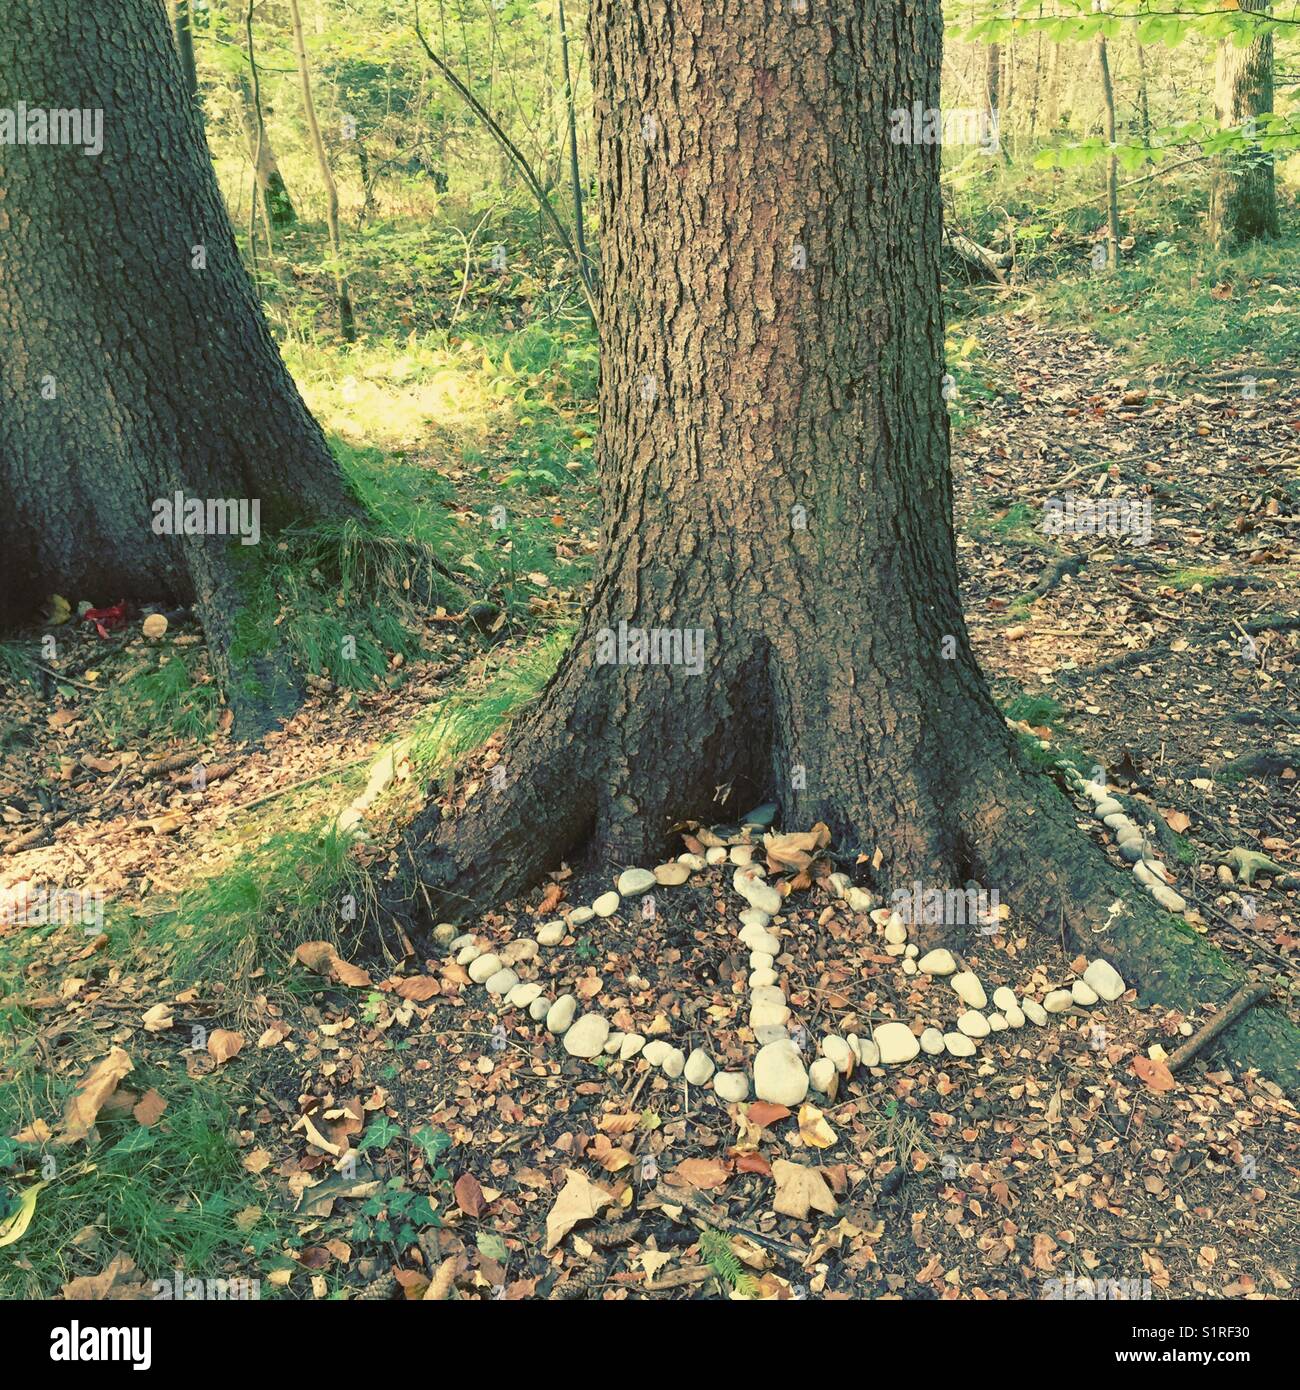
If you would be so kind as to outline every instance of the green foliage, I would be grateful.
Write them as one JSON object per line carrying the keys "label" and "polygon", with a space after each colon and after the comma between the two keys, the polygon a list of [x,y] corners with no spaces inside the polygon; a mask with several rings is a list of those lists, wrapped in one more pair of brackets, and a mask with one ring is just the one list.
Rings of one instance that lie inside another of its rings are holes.
{"label": "green foliage", "polygon": [[[69,1278],[98,1272],[112,1252],[131,1256],[144,1279],[170,1279],[177,1268],[206,1277],[258,1278],[260,1271],[240,1253],[248,1237],[234,1222],[235,1213],[257,1209],[263,1199],[243,1169],[239,1153],[228,1137],[235,1118],[215,1087],[200,1080],[139,1065],[131,1077],[133,1090],[157,1089],[168,1102],[163,1121],[151,1128],[142,1127],[131,1114],[102,1113],[95,1133],[85,1147],[50,1150],[56,1166],[48,1187],[40,1192],[30,1228],[0,1263],[0,1298],[53,1297]],[[21,1031],[6,1031],[0,1053],[11,1079],[0,1091],[0,1130],[11,1133],[60,1113],[75,1082],[39,1066],[23,1046],[33,1026]],[[0,1207],[42,1177],[43,1153],[37,1146],[6,1141],[0,1156]],[[91,1229],[100,1235],[100,1252],[86,1254],[74,1238]],[[257,1222],[268,1236],[276,1223],[262,1211]]]}
{"label": "green foliage", "polygon": [[759,1291],[757,1280],[746,1271],[731,1247],[731,1238],[722,1232],[707,1228],[701,1234],[699,1243],[701,1254],[721,1283],[731,1290],[745,1297],[754,1297]]}

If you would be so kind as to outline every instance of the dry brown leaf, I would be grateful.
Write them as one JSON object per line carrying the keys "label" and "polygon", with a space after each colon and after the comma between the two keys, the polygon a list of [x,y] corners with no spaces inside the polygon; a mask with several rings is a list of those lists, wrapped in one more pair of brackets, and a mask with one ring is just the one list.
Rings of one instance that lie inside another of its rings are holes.
{"label": "dry brown leaf", "polygon": [[716,1159],[688,1158],[665,1176],[665,1181],[672,1186],[688,1185],[703,1190],[710,1190],[722,1187],[730,1180],[732,1173],[731,1166]]}
{"label": "dry brown leaf", "polygon": [[471,1174],[465,1173],[455,1182],[454,1193],[456,1203],[460,1210],[470,1217],[477,1218],[484,1208],[484,1193],[477,1179]]}
{"label": "dry brown leaf", "polygon": [[422,1002],[440,993],[440,985],[436,978],[429,976],[411,976],[401,980],[395,991],[401,998],[416,1002]]}
{"label": "dry brown leaf", "polygon": [[547,1218],[547,1236],[542,1253],[552,1250],[578,1222],[592,1219],[615,1200],[613,1195],[593,1183],[580,1170],[566,1169],[567,1180]]}
{"label": "dry brown leaf", "polygon": [[806,1104],[801,1107],[799,1114],[799,1132],[804,1143],[815,1148],[830,1148],[837,1142],[837,1136],[826,1120],[822,1111],[813,1105]]}
{"label": "dry brown leaf", "polygon": [[115,1047],[81,1081],[67,1103],[61,1125],[54,1142],[59,1143],[72,1143],[86,1138],[93,1128],[98,1114],[117,1087],[120,1079],[133,1069],[133,1063],[125,1051]]}
{"label": "dry brown leaf", "polygon": [[133,1114],[138,1123],[148,1129],[158,1122],[167,1107],[167,1101],[154,1088],[150,1088],[133,1107]]}
{"label": "dry brown leaf", "polygon": [[311,941],[300,944],[294,954],[296,960],[314,973],[325,975],[329,973],[336,955],[335,949],[331,943],[323,941]]}
{"label": "dry brown leaf", "polygon": [[143,1026],[147,1032],[154,1033],[170,1029],[174,1023],[174,1015],[171,1007],[166,1004],[158,1004],[146,1011],[142,1018]]}
{"label": "dry brown leaf", "polygon": [[423,1301],[444,1301],[453,1293],[458,1261],[458,1256],[452,1255],[443,1261],[431,1280],[423,1296]]}
{"label": "dry brown leaf", "polygon": [[746,1113],[749,1122],[762,1128],[766,1128],[788,1117],[792,1113],[786,1106],[760,1101],[756,1101],[750,1104]]}
{"label": "dry brown leaf", "polygon": [[331,964],[331,975],[338,983],[349,987],[372,988],[373,983],[368,972],[364,969],[335,956]]}
{"label": "dry brown leaf", "polygon": [[207,1050],[219,1066],[238,1055],[245,1043],[243,1036],[236,1032],[224,1029],[215,1029],[209,1037]]}
{"label": "dry brown leaf", "polygon": [[1139,1054],[1133,1058],[1133,1070],[1148,1088],[1157,1092],[1164,1092],[1174,1089],[1176,1082],[1169,1068],[1163,1061],[1155,1060]]}
{"label": "dry brown leaf", "polygon": [[94,1300],[133,1301],[151,1297],[151,1290],[139,1278],[132,1260],[127,1254],[117,1254],[100,1274],[77,1278],[62,1286],[63,1297],[68,1300]]}
{"label": "dry brown leaf", "polygon": [[778,1159],[772,1165],[775,1188],[773,1206],[776,1213],[802,1220],[807,1218],[810,1210],[815,1209],[829,1215],[835,1214],[838,1205],[820,1172],[808,1166]]}

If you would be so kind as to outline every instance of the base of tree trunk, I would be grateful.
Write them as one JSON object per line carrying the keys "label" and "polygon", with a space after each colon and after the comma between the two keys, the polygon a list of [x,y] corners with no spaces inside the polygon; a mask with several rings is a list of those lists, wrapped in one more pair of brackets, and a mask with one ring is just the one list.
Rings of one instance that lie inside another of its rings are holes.
{"label": "base of tree trunk", "polygon": [[[972,775],[954,785],[946,826],[927,839],[959,846],[944,879],[932,867],[920,876],[930,885],[994,887],[1018,923],[1031,925],[1061,943],[1063,965],[1078,954],[1105,956],[1140,992],[1142,1001],[1198,1017],[1205,1006],[1219,1007],[1248,981],[1246,970],[1147,897],[1130,875],[1115,869],[1075,824],[1078,813],[1049,777],[1028,769],[1010,737],[987,746]],[[407,928],[425,932],[439,921],[463,922],[534,886],[563,860],[613,875],[636,862],[651,867],[676,850],[668,832],[673,821],[725,821],[691,798],[691,780],[683,769],[676,782],[681,799],[658,807],[624,783],[601,784],[599,766],[580,736],[584,718],[556,719],[550,712],[566,685],[563,668],[543,705],[506,743],[498,786],[490,776],[454,819],[446,819],[438,803],[431,801],[405,837],[399,886],[382,903]],[[1239,1066],[1257,1068],[1288,1088],[1300,1087],[1300,1031],[1281,1010],[1261,1004],[1235,1023],[1219,1042]],[[850,866],[857,855],[844,856],[844,827],[859,827],[854,850],[886,841],[865,805],[845,808],[836,849]],[[912,879],[904,867],[873,877],[867,864],[857,877],[880,896]],[[917,936],[925,949],[945,939],[924,927]],[[808,829],[786,818],[786,829]]]}

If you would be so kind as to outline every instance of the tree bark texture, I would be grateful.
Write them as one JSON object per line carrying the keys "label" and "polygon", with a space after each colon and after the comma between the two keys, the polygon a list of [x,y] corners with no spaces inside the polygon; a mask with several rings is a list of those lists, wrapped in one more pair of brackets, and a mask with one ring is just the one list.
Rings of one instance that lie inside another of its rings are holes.
{"label": "tree bark texture", "polygon": [[240,260],[195,108],[188,99],[162,0],[130,0],[107,11],[70,0],[0,0],[0,71],[29,108],[76,108],[102,112],[103,152],[92,156],[71,145],[0,144],[0,545],[4,568],[1,603],[9,617],[26,616],[50,592],[106,604],[126,596],[207,601],[223,586],[229,539],[154,534],[154,500],[173,496],[259,500],[263,534],[299,517],[344,513],[353,504],[327,444],[280,359]]}
{"label": "tree bark texture", "polygon": [[[1255,36],[1242,48],[1222,39],[1218,46],[1215,71],[1215,104],[1221,128],[1244,128],[1247,135],[1246,148],[1221,155],[1216,162],[1211,191],[1211,233],[1216,244],[1225,247],[1280,235],[1273,160],[1250,137],[1249,121],[1273,111],[1273,39],[1271,33]],[[1269,0],[1241,0],[1241,11],[1266,14]]]}

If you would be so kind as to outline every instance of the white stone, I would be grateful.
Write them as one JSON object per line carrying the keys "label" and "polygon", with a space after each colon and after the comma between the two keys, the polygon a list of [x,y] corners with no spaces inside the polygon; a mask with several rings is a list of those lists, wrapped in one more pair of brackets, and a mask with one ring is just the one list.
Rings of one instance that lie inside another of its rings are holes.
{"label": "white stone", "polygon": [[676,1079],[682,1075],[686,1061],[685,1055],[681,1049],[671,1046],[664,1055],[660,1064],[662,1069],[670,1079]]}
{"label": "white stone", "polygon": [[908,1062],[917,1056],[920,1049],[918,1039],[905,1024],[898,1022],[891,1022],[880,1025],[873,1030],[873,1040],[879,1050],[880,1063],[887,1065],[894,1065]]}
{"label": "white stone", "polygon": [[459,951],[468,946],[473,945],[473,936],[469,933],[465,933],[458,936],[450,942],[448,950],[453,951]]}
{"label": "white stone", "polygon": [[686,1060],[684,1071],[685,1078],[691,1085],[704,1086],[711,1078],[715,1069],[715,1065],[707,1053],[702,1048],[695,1048]]}
{"label": "white stone", "polygon": [[787,1001],[784,992],[778,987],[774,985],[764,985],[753,990],[751,996],[751,1005],[764,1004],[785,1005]]}
{"label": "white stone", "polygon": [[705,857],[707,865],[716,865],[726,860],[727,856],[727,850],[723,847],[711,847],[707,849]]}
{"label": "white stone", "polygon": [[748,845],[737,845],[731,847],[729,851],[729,860],[733,865],[742,866],[750,864],[753,860],[753,851]]}
{"label": "white stone", "polygon": [[749,964],[752,970],[771,969],[774,965],[775,958],[773,953],[765,951],[750,951]]}
{"label": "white stone", "polygon": [[588,1013],[575,1021],[564,1031],[563,1044],[568,1054],[581,1058],[593,1058],[601,1053],[610,1031],[608,1021],[597,1013]]}
{"label": "white stone", "polygon": [[758,1051],[754,1065],[754,1084],[757,1097],[770,1103],[791,1106],[800,1104],[806,1097],[808,1089],[808,1077],[798,1050],[789,1039],[768,1043]]}
{"label": "white stone", "polygon": [[1042,1026],[1047,1023],[1047,1014],[1041,1003],[1032,999],[1024,998],[1022,1005],[1025,1016],[1036,1025]]}
{"label": "white stone", "polygon": [[569,912],[568,921],[571,926],[580,926],[592,920],[596,914],[590,906],[580,906]]}
{"label": "white stone", "polygon": [[1018,1001],[1014,991],[1005,986],[996,989],[993,995],[993,1005],[1004,1013],[1008,1010],[1018,1008]]}
{"label": "white stone", "polygon": [[1111,1002],[1118,999],[1127,989],[1124,980],[1111,964],[1103,959],[1099,958],[1092,961],[1084,972],[1083,979],[1095,992],[1102,1001]]}
{"label": "white stone", "polygon": [[962,1001],[971,1009],[983,1009],[988,1003],[983,986],[975,974],[970,971],[962,971],[951,976],[949,983]]}
{"label": "white stone", "polygon": [[886,955],[896,958],[904,958],[905,946],[900,943],[887,943],[884,948]]}
{"label": "white stone", "polygon": [[831,1034],[823,1038],[820,1045],[823,1056],[831,1061],[838,1071],[847,1076],[852,1072],[856,1057],[854,1051],[846,1041],[837,1035]]}
{"label": "white stone", "polygon": [[960,1032],[946,1032],[943,1037],[944,1044],[950,1055],[957,1057],[970,1057],[975,1055],[977,1049],[974,1041],[968,1036]]}
{"label": "white stone", "polygon": [[751,1007],[749,1015],[749,1025],[752,1030],[768,1026],[785,1026],[790,1019],[790,1010],[786,1005],[766,1004],[757,1004]]}
{"label": "white stone", "polygon": [[760,1047],[774,1041],[789,1037],[788,1029],[783,1025],[769,1025],[756,1026],[753,1031],[757,1043]]}
{"label": "white stone", "polygon": [[930,951],[920,958],[918,965],[921,972],[932,975],[941,976],[950,976],[957,970],[956,962],[950,951],[943,948]]}
{"label": "white stone", "polygon": [[698,871],[706,868],[706,861],[704,857],[694,853],[685,853],[677,857],[677,862],[684,865],[689,869],[693,871]]}
{"label": "white stone", "polygon": [[563,1034],[571,1025],[577,1012],[578,1000],[571,994],[566,994],[561,996],[550,1006],[546,1015],[545,1024],[548,1031],[554,1034]]}
{"label": "white stone", "polygon": [[757,878],[747,879],[742,894],[752,907],[773,916],[779,913],[782,907],[782,899],[778,891],[770,885]]}
{"label": "white stone", "polygon": [[812,1089],[821,1094],[833,1096],[838,1079],[838,1075],[835,1064],[827,1057],[821,1057],[813,1061],[809,1069],[809,1079]]}
{"label": "white stone", "polygon": [[459,964],[467,966],[483,954],[482,948],[471,942],[461,948],[456,958]]}
{"label": "white stone", "polygon": [[751,925],[743,928],[739,934],[739,939],[752,951],[762,951],[774,956],[780,953],[781,947],[780,939],[768,931]]}
{"label": "white stone", "polygon": [[1004,1031],[1009,1027],[1008,1020],[1000,1013],[995,1011],[988,1014],[988,1021],[990,1029],[994,1032],[999,1032]]}
{"label": "white stone", "polygon": [[942,1032],[936,1027],[928,1027],[920,1034],[919,1043],[922,1050],[931,1055],[936,1055],[944,1051],[944,1041]]}
{"label": "white stone", "polygon": [[567,930],[566,924],[562,921],[548,923],[539,928],[537,932],[537,939],[540,944],[546,946],[556,946],[563,940]]}
{"label": "white stone", "polygon": [[771,921],[770,915],[755,908],[746,908],[740,912],[739,919],[743,926],[747,927],[752,926],[765,930]]}
{"label": "white stone", "polygon": [[908,959],[915,960],[919,955],[919,948],[913,943],[909,943],[906,948],[905,954]]}
{"label": "white stone", "polygon": [[842,872],[834,872],[828,876],[826,881],[830,891],[838,897],[843,897],[850,885],[850,876]]}
{"label": "white stone", "polygon": [[520,982],[509,993],[506,1001],[517,1007],[524,1008],[532,1004],[542,993],[542,988],[540,984],[533,982]]}
{"label": "white stone", "polygon": [[634,897],[655,887],[656,881],[653,871],[638,866],[627,869],[620,874],[616,882],[617,893],[622,897]]}
{"label": "white stone", "polygon": [[971,1038],[981,1038],[988,1035],[991,1030],[988,1019],[981,1013],[972,1009],[963,1013],[957,1021],[957,1027],[960,1032]]}
{"label": "white stone", "polygon": [[533,1021],[540,1022],[545,1021],[553,1002],[542,993],[530,1002],[528,1009],[529,1016]]}
{"label": "white stone", "polygon": [[905,976],[915,976],[918,972],[917,966],[915,960],[908,958],[904,958],[901,964],[901,968]]}
{"label": "white stone", "polygon": [[624,1036],[619,1048],[619,1058],[624,1061],[629,1060],[641,1052],[646,1044],[646,1040],[642,1035],[635,1033],[629,1033]]}
{"label": "white stone", "polygon": [[1071,996],[1074,1003],[1081,1006],[1088,1007],[1098,1002],[1098,995],[1083,979],[1073,981],[1071,988]]}
{"label": "white stone", "polygon": [[607,918],[612,915],[618,910],[621,900],[620,895],[614,891],[609,891],[597,897],[590,906],[596,917]]}
{"label": "white stone", "polygon": [[657,1066],[661,1064],[664,1058],[672,1049],[672,1045],[667,1041],[661,1038],[650,1040],[643,1048],[642,1055],[652,1065]]}
{"label": "white stone", "polygon": [[489,993],[496,996],[504,996],[509,994],[520,981],[515,971],[507,967],[503,967],[485,981],[485,986]]}
{"label": "white stone", "polygon": [[468,970],[471,980],[481,985],[503,968],[499,959],[493,952],[476,957],[469,965]]}
{"label": "white stone", "polygon": [[843,896],[850,910],[861,913],[869,912],[874,907],[874,896],[868,891],[856,886],[849,886]]}
{"label": "white stone", "polygon": [[1169,911],[1175,913],[1184,912],[1187,906],[1185,899],[1172,889],[1163,883],[1157,882],[1149,886],[1149,891],[1158,903]]}
{"label": "white stone", "polygon": [[1007,1022],[1011,1028],[1016,1029],[1022,1028],[1026,1021],[1026,1016],[1019,1006],[1008,1008],[1003,1011]]}
{"label": "white stone", "polygon": [[619,1054],[625,1037],[623,1032],[609,1032],[602,1050],[607,1055],[615,1056]]}
{"label": "white stone", "polygon": [[779,977],[770,966],[752,970],[748,978],[748,986],[753,989],[768,985],[775,985]]}
{"label": "white stone", "polygon": [[907,929],[899,914],[895,912],[885,926],[884,935],[886,942],[893,944],[905,945],[907,940]]}
{"label": "white stone", "polygon": [[718,1072],[713,1079],[714,1091],[725,1103],[738,1103],[747,1099],[749,1092],[748,1076],[740,1072]]}
{"label": "white stone", "polygon": [[1048,993],[1043,1002],[1043,1006],[1047,1013],[1052,1014],[1063,1012],[1070,1008],[1073,1002],[1071,990],[1059,989]]}
{"label": "white stone", "polygon": [[679,886],[683,884],[689,879],[691,870],[688,866],[679,862],[658,865],[654,871],[654,878],[656,883],[662,886]]}
{"label": "white stone", "polygon": [[865,1039],[860,1041],[859,1053],[861,1065],[866,1068],[878,1067],[881,1063],[881,1056],[879,1048],[873,1040]]}
{"label": "white stone", "polygon": [[1138,860],[1132,864],[1132,871],[1136,879],[1145,887],[1149,888],[1160,881],[1144,861]]}

